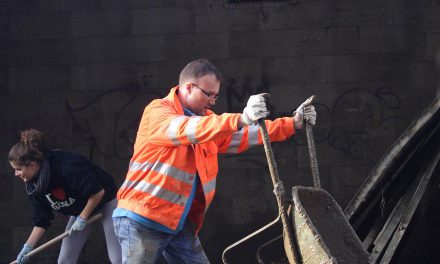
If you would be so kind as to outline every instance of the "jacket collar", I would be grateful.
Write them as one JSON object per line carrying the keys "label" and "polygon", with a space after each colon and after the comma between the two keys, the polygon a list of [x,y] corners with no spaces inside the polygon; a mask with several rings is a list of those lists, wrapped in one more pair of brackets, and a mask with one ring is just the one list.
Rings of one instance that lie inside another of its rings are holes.
{"label": "jacket collar", "polygon": [[166,97],[166,99],[172,102],[176,109],[178,113],[179,114],[184,115],[184,112],[183,107],[179,99],[177,94],[179,89],[179,86],[176,86],[172,88],[169,93]]}
{"label": "jacket collar", "polygon": [[[169,93],[166,97],[166,99],[172,102],[173,102],[174,105],[179,115],[185,115],[183,107],[179,99],[177,94],[179,90],[179,86],[176,86],[172,88]],[[213,114],[213,112],[209,110],[207,110],[206,113],[207,116]]]}

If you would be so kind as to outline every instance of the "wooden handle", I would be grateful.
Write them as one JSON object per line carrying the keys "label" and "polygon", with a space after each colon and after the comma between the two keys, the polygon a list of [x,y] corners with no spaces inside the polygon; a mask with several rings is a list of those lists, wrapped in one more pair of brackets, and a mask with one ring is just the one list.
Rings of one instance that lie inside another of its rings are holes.
{"label": "wooden handle", "polygon": [[[65,231],[65,232],[61,234],[47,242],[31,251],[27,254],[25,255],[29,258],[44,250],[60,241],[61,240],[66,237],[69,236],[69,231]],[[87,220],[87,224],[90,224],[94,222],[102,217],[102,214],[100,213],[95,215],[94,215],[90,218]],[[10,263],[11,264],[16,264],[17,262],[16,260]]]}
{"label": "wooden handle", "polygon": [[[308,146],[309,155],[311,167],[314,186],[314,187],[319,188],[321,188],[320,176],[319,173],[318,164],[315,145],[314,141],[313,130],[312,126],[307,120],[306,123],[306,134]],[[312,104],[316,97],[317,96],[313,95],[307,99],[304,104],[304,106],[308,106]]]}
{"label": "wooden handle", "polygon": [[295,263],[301,264],[302,262],[300,255],[298,251],[298,244],[295,236],[292,232],[292,228],[288,218],[287,210],[286,206],[287,204],[286,199],[284,193],[284,189],[282,181],[279,178],[277,167],[271,145],[270,139],[264,119],[260,119],[258,122],[260,126],[260,128],[262,135],[264,147],[271,177],[274,187],[274,192],[276,196],[279,209],[279,213],[281,218],[283,227],[283,231],[286,235],[284,238],[289,248],[289,253],[286,252],[287,255],[291,255]]}
{"label": "wooden handle", "polygon": [[321,188],[321,184],[320,179],[319,170],[317,158],[315,145],[314,141],[312,125],[307,122],[306,125],[306,132],[308,147],[310,163],[311,167],[314,186],[314,187],[319,188]]}
{"label": "wooden handle", "polygon": [[312,104],[316,97],[317,96],[313,95],[309,97],[303,104],[304,107],[308,106]]}

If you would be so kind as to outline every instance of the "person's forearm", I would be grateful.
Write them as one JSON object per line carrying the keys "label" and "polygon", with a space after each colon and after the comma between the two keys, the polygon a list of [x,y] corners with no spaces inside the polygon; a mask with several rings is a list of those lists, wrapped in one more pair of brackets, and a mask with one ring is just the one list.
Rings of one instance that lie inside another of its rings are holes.
{"label": "person's forearm", "polygon": [[247,125],[247,123],[246,125],[243,121],[243,119],[240,115],[240,118],[238,120],[238,124],[237,125],[238,129],[240,129]]}
{"label": "person's forearm", "polygon": [[85,220],[89,218],[91,214],[97,206],[102,199],[105,193],[105,191],[103,188],[102,190],[95,194],[89,197],[88,201],[86,205],[82,211],[79,216],[83,219],[85,219]]}
{"label": "person's forearm", "polygon": [[32,231],[31,234],[28,239],[26,243],[34,248],[35,246],[46,231],[44,228],[35,226]]}

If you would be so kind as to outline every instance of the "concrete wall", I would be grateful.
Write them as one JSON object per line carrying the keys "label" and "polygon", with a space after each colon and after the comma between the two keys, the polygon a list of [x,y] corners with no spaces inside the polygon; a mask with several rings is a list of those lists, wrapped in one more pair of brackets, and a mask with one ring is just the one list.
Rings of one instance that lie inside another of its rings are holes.
{"label": "concrete wall", "polygon": [[[249,95],[262,91],[271,92],[272,118],[289,114],[305,99],[313,93],[317,96],[318,121],[314,131],[323,188],[329,191],[344,208],[367,175],[392,143],[438,92],[435,58],[440,42],[440,1],[429,0],[301,0],[278,3],[230,5],[221,0],[196,0],[188,1],[166,0],[151,1],[143,0],[0,0],[0,209],[2,213],[0,224],[0,263],[7,263],[15,257],[30,232],[30,208],[21,182],[15,178],[6,160],[8,150],[17,141],[19,130],[34,127],[45,131],[50,146],[81,153],[112,173],[119,184],[123,181],[141,113],[145,105],[154,98],[162,97],[176,84],[180,70],[190,60],[206,56],[222,70],[225,79],[216,108],[217,112],[241,112]],[[221,252],[225,247],[276,217],[277,209],[263,149],[259,148],[242,155],[221,156],[217,194],[200,236],[211,263],[221,263]],[[304,134],[299,134],[290,141],[273,145],[280,175],[290,196],[291,185],[312,185]],[[229,258],[232,263],[255,263],[254,247],[279,234],[281,224],[269,232],[232,252]],[[101,232],[97,231],[93,241],[88,243],[81,258],[81,263],[105,263],[107,258]],[[279,244],[262,251],[266,259],[276,261],[282,259],[283,251]],[[56,246],[37,257],[35,263],[53,263],[58,253]],[[51,238],[63,231],[65,217],[59,216],[46,237]]]}

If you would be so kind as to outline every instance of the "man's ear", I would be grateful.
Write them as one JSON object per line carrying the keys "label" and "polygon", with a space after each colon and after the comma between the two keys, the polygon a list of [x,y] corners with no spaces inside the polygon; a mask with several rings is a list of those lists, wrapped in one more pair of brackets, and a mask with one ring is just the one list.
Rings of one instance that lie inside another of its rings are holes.
{"label": "man's ear", "polygon": [[192,85],[193,84],[189,83],[185,85],[185,89],[186,89],[188,94],[191,94],[192,90]]}

